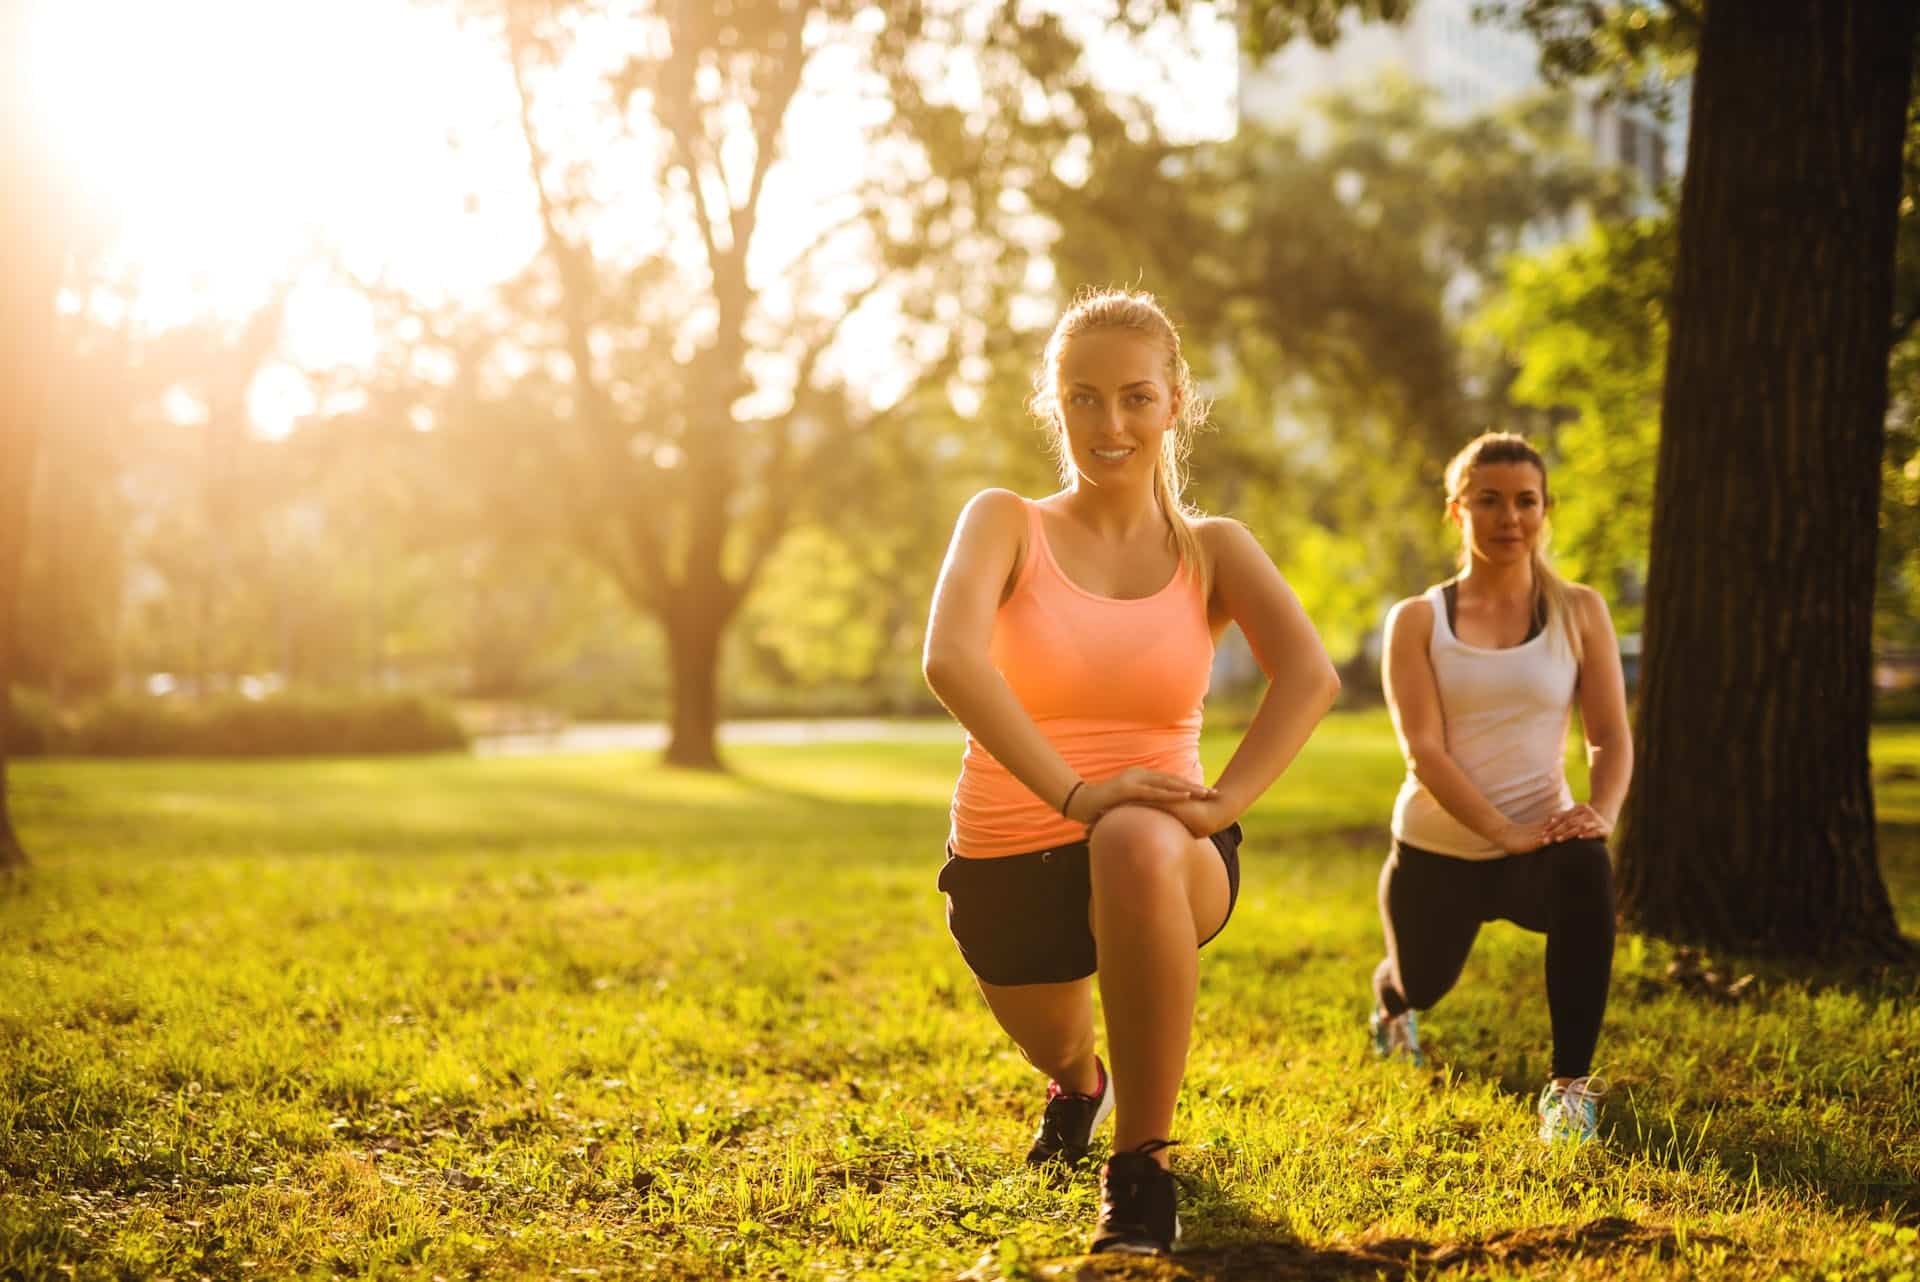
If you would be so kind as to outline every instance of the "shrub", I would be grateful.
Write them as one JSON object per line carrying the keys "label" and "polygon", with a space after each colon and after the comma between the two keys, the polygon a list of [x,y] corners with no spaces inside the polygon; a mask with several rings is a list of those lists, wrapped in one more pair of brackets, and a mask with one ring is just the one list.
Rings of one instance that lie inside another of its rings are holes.
{"label": "shrub", "polygon": [[53,729],[53,714],[48,700],[39,692],[26,689],[16,689],[10,693],[10,715],[6,739],[6,751],[12,756],[34,756],[46,754]]}
{"label": "shrub", "polygon": [[[18,755],[149,756],[260,756],[399,753],[466,749],[469,741],[448,705],[420,694],[330,695],[291,693],[256,699],[225,695],[196,703],[175,697],[114,696],[64,714],[49,714],[43,703],[23,720],[29,727],[13,749]],[[16,708],[35,708],[35,701],[16,699]]]}
{"label": "shrub", "polygon": [[1920,722],[1920,683],[1895,690],[1876,690],[1873,697],[1872,718],[1878,722]]}

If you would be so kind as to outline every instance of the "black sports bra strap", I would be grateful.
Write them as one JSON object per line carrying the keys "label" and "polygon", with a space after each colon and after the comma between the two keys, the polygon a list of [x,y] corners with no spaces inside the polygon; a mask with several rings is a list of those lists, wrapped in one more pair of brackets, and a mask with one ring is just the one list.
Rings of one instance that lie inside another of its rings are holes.
{"label": "black sports bra strap", "polygon": [[[1546,629],[1547,606],[1544,593],[1536,592],[1529,630],[1521,645],[1534,639]],[[1451,580],[1443,585],[1443,595],[1450,632],[1457,638],[1457,608],[1458,580]]]}

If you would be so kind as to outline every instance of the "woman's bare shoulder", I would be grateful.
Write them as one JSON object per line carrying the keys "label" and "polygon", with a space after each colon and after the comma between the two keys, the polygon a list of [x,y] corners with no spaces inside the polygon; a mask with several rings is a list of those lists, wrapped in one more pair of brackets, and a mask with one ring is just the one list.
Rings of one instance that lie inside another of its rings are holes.
{"label": "woman's bare shoulder", "polygon": [[1002,519],[1011,514],[1024,515],[1027,500],[1018,494],[1005,488],[994,487],[978,491],[965,505],[963,513],[977,513],[984,519]]}
{"label": "woman's bare shoulder", "polygon": [[1567,586],[1576,615],[1589,626],[1602,624],[1610,627],[1612,622],[1610,608],[1603,594],[1591,586],[1571,581]]}
{"label": "woman's bare shoulder", "polygon": [[1430,631],[1433,620],[1433,607],[1428,597],[1424,593],[1399,600],[1387,613],[1386,628],[1389,635],[1405,631],[1422,632]]}
{"label": "woman's bare shoulder", "polygon": [[1192,524],[1201,546],[1209,558],[1217,565],[1222,559],[1253,554],[1268,557],[1258,538],[1246,524],[1234,518],[1221,516],[1204,516],[1193,520]]}

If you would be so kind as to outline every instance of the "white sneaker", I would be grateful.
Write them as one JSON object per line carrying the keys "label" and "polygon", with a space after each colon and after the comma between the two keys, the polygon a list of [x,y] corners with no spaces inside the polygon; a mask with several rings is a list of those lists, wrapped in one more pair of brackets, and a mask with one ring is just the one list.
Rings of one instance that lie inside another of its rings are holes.
{"label": "white sneaker", "polygon": [[1607,1081],[1599,1077],[1582,1076],[1561,1087],[1549,1081],[1539,1097],[1537,1111],[1540,1121],[1539,1138],[1547,1144],[1564,1141],[1582,1144],[1597,1140],[1598,1108],[1610,1088]]}
{"label": "white sneaker", "polygon": [[1419,1043],[1415,1012],[1411,1008],[1395,1016],[1386,1016],[1376,1007],[1370,1015],[1369,1028],[1374,1053],[1381,1058],[1404,1057],[1416,1067],[1423,1067],[1426,1061]]}

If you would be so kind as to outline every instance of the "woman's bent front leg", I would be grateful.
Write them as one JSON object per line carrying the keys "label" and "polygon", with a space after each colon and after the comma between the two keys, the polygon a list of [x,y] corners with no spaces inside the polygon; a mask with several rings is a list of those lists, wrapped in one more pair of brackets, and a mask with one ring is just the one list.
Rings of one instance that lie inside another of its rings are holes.
{"label": "woman's bent front leg", "polygon": [[1099,1086],[1095,1057],[1091,977],[1064,982],[1005,986],[976,981],[996,1019],[1030,1062],[1053,1080],[1065,1091],[1091,1095]]}
{"label": "woman's bent front leg", "polygon": [[1169,1135],[1189,1046],[1196,993],[1198,946],[1221,926],[1230,908],[1230,884],[1220,852],[1208,838],[1195,839],[1171,814],[1129,805],[1100,818],[1091,836],[1091,925],[1098,949],[1099,977],[1116,1105],[1114,1148],[1117,1153]]}

